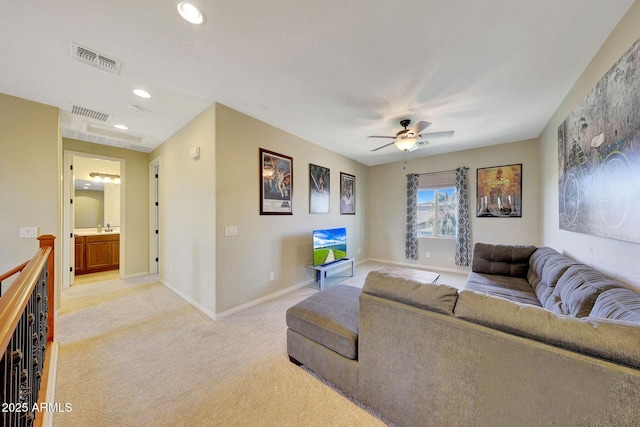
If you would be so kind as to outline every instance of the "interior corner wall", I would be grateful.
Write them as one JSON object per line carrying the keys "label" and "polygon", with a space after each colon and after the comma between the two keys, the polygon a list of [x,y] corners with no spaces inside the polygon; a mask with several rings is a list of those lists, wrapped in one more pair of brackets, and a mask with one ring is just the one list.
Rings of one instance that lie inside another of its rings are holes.
{"label": "interior corner wall", "polygon": [[[38,235],[50,234],[56,236],[56,258],[60,260],[60,226],[58,205],[60,187],[59,173],[60,161],[59,112],[57,108],[2,94],[0,94],[0,256],[0,273],[4,273],[32,258],[39,248],[39,241],[33,238],[25,239],[19,237],[19,228],[24,227],[38,227]],[[56,282],[60,284],[60,269],[56,267]],[[62,265],[56,261],[56,266]]]}
{"label": "interior corner wall", "polygon": [[64,150],[117,158],[125,160],[125,197],[126,209],[125,222],[125,268],[124,277],[132,277],[149,273],[149,230],[149,203],[148,194],[149,178],[148,174],[149,154],[142,152],[66,138],[62,138]]}
{"label": "interior corner wall", "polygon": [[541,182],[541,203],[543,215],[542,232],[542,243],[555,249],[579,261],[597,268],[605,273],[626,283],[630,288],[640,289],[640,244],[620,241],[566,231],[559,229],[559,205],[558,184],[559,180],[558,143],[558,128],[575,107],[580,104],[596,84],[640,36],[640,1],[636,1],[600,49],[553,116],[540,136]]}
{"label": "interior corner wall", "polygon": [[[348,256],[361,260],[367,258],[368,236],[367,216],[369,179],[368,167],[227,107],[216,104],[216,169],[217,289],[217,312],[222,313],[299,285],[311,283],[315,280],[315,272],[304,266],[312,262],[312,230],[324,228],[347,227]],[[260,147],[293,158],[293,215],[260,215],[259,151]],[[309,214],[309,163],[330,168],[330,214]],[[356,215],[341,215],[339,209],[340,171],[356,176]],[[224,237],[225,226],[237,226],[239,235]],[[270,272],[274,272],[274,281],[269,280]]]}
{"label": "interior corner wall", "polygon": [[[166,285],[209,316],[215,317],[216,221],[215,201],[216,193],[215,183],[216,173],[215,130],[216,124],[215,105],[211,105],[151,153],[149,160],[153,162],[159,161],[159,205],[160,279]],[[194,147],[200,147],[200,154],[198,158],[193,158],[191,152]],[[144,169],[148,175],[149,162]],[[148,197],[146,190],[140,197]]]}
{"label": "interior corner wall", "polygon": [[[406,199],[406,175],[412,173],[426,173],[452,170],[464,166],[469,168],[468,175],[469,204],[471,219],[472,242],[479,242],[499,244],[537,244],[539,240],[540,221],[538,181],[538,140],[526,140],[511,143],[418,158],[408,159],[406,163],[399,162],[371,167],[369,183],[369,233],[370,257],[377,260],[391,262],[424,268],[435,268],[454,271],[467,272],[468,268],[455,265],[455,239],[441,238],[418,238],[418,261],[405,260]],[[522,218],[498,218],[476,217],[476,172],[478,168],[522,163]]]}

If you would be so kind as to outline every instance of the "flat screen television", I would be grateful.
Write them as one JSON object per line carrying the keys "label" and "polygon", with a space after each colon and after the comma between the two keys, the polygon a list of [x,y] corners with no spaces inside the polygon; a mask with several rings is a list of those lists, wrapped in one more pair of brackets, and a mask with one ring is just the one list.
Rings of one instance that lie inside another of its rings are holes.
{"label": "flat screen television", "polygon": [[347,241],[346,228],[336,228],[332,229],[313,230],[313,262],[314,266],[322,265],[331,263],[347,257]]}

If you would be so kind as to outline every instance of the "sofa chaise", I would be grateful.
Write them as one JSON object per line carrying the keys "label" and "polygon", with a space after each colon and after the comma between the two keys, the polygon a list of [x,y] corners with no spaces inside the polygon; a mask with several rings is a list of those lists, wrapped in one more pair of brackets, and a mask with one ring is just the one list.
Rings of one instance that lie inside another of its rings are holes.
{"label": "sofa chaise", "polygon": [[474,247],[472,271],[463,290],[422,280],[415,272],[400,269],[370,272],[362,289],[338,284],[313,295],[287,310],[287,349],[291,361],[303,365],[400,426],[640,426],[640,295],[585,265],[576,262],[548,247],[492,245],[478,243]]}

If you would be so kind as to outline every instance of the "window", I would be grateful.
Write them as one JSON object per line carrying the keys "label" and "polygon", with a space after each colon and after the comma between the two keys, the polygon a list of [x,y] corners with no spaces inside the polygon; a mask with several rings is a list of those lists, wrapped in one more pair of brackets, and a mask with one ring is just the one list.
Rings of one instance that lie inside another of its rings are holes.
{"label": "window", "polygon": [[451,173],[431,174],[424,174],[419,177],[419,188],[417,198],[417,237],[441,237],[452,238],[456,237],[457,227],[457,209],[458,197],[455,186],[455,172]]}

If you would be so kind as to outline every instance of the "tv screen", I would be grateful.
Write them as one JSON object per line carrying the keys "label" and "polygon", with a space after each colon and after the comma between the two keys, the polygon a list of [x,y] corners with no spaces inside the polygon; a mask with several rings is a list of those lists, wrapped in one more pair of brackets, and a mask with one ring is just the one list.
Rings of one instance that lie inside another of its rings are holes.
{"label": "tv screen", "polygon": [[335,229],[313,230],[313,264],[316,266],[330,263],[347,257],[347,243],[346,228],[335,228]]}

